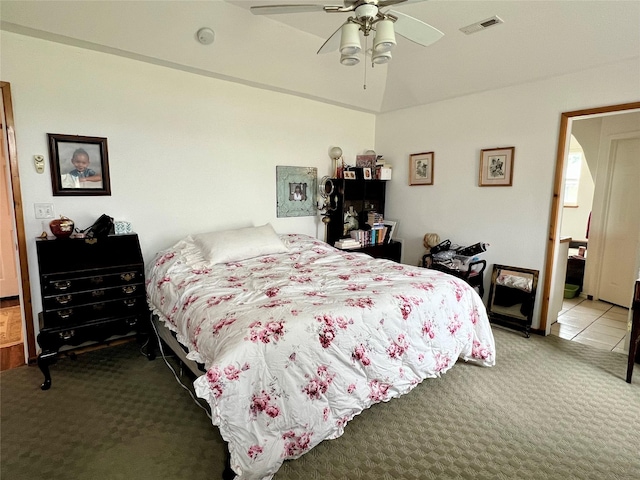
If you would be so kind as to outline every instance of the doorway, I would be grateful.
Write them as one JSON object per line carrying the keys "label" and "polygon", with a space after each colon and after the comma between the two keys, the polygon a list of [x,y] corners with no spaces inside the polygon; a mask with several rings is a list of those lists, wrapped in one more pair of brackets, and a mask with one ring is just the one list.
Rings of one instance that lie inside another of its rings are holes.
{"label": "doorway", "polygon": [[566,158],[567,154],[572,122],[576,120],[587,118],[593,116],[599,116],[612,115],[618,113],[627,113],[631,111],[640,109],[640,102],[631,103],[563,113],[561,117],[561,121],[556,162],[555,175],[547,250],[545,265],[545,278],[543,288],[543,294],[540,327],[548,335],[550,324],[549,319],[552,284],[552,279],[554,264],[557,260],[556,256],[560,239],[561,209],[563,200],[562,195]]}
{"label": "doorway", "polygon": [[[17,245],[17,263],[16,267],[18,279],[17,294],[12,299],[17,302],[21,312],[22,342],[18,348],[0,349],[0,364],[20,362],[22,365],[26,359],[30,364],[36,360],[36,347],[27,257],[26,241],[23,217],[22,199],[16,145],[16,141],[10,83],[0,81],[1,101],[2,146],[3,162],[3,189],[6,185],[7,206],[9,213],[9,219],[15,228],[10,240],[12,249]],[[5,229],[3,218],[3,230]]]}

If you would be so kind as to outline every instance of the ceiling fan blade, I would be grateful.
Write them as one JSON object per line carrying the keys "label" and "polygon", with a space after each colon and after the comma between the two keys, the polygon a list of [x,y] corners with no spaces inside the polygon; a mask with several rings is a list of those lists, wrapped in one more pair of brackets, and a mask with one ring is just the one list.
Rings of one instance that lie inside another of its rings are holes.
{"label": "ceiling fan blade", "polygon": [[415,18],[396,11],[389,11],[389,13],[398,18],[394,25],[395,34],[396,33],[413,42],[423,46],[428,46],[434,43],[444,36],[444,33],[433,27]]}
{"label": "ceiling fan blade", "polygon": [[317,54],[321,54],[328,53],[338,50],[340,43],[340,36],[339,34],[342,28],[343,24],[327,39],[318,51]]}
{"label": "ceiling fan blade", "polygon": [[378,3],[378,7],[381,8],[407,2],[407,0],[380,0]]}
{"label": "ceiling fan blade", "polygon": [[272,5],[254,6],[250,7],[250,11],[255,15],[289,14],[290,13],[303,13],[320,11],[324,11],[325,7],[322,5],[298,4],[290,4],[286,5]]}

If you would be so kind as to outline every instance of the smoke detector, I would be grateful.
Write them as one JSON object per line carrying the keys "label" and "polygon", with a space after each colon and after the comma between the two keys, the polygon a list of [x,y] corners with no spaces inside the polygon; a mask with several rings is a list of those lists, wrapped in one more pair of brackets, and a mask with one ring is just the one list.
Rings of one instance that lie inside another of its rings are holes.
{"label": "smoke detector", "polygon": [[494,16],[489,18],[461,28],[459,30],[468,35],[474,33],[481,31],[493,26],[504,23],[504,22],[499,16]]}
{"label": "smoke detector", "polygon": [[215,32],[209,28],[205,27],[198,30],[196,34],[196,37],[199,42],[204,45],[208,45],[213,43],[215,38]]}

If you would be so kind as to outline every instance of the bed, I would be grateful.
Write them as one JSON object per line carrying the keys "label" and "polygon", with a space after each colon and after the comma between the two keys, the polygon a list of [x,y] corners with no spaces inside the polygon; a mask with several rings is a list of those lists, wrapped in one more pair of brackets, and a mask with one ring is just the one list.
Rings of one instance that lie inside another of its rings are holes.
{"label": "bed", "polygon": [[195,393],[210,404],[212,420],[229,446],[230,465],[238,480],[270,480],[284,460],[298,458],[323,440],[340,437],[350,419],[372,405],[408,393],[426,378],[441,376],[460,359],[488,367],[495,364],[495,344],[484,306],[478,294],[462,280],[437,271],[372,258],[364,254],[338,250],[314,238],[299,234],[277,235],[269,225],[255,229],[190,236],[158,254],[147,267],[147,297],[154,314],[188,352],[185,358],[204,365],[204,372],[194,382]]}

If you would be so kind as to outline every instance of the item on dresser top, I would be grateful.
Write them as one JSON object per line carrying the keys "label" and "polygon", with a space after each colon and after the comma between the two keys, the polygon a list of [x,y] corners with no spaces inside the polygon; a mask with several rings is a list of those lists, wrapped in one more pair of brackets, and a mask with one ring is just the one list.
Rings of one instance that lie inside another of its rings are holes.
{"label": "item on dresser top", "polygon": [[69,238],[74,231],[74,221],[64,216],[62,216],[58,219],[55,219],[50,222],[49,226],[52,233],[55,237],[60,238]]}
{"label": "item on dresser top", "polygon": [[114,223],[115,235],[129,234],[133,232],[132,229],[131,223],[126,221],[115,221]]}
{"label": "item on dresser top", "polygon": [[113,218],[105,214],[103,214],[88,228],[79,232],[86,238],[99,238],[114,234],[114,222]]}

